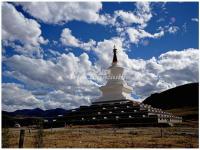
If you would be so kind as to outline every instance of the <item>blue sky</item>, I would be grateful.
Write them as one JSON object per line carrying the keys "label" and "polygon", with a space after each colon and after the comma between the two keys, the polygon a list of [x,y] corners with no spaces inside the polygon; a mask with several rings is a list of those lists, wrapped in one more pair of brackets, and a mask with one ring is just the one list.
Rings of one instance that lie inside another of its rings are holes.
{"label": "blue sky", "polygon": [[[175,20],[172,24],[179,27],[179,32],[175,33],[175,35],[171,34],[167,34],[167,35],[161,38],[156,40],[148,39],[150,43],[147,47],[140,44],[138,45],[131,45],[130,50],[129,56],[132,58],[141,58],[148,59],[152,57],[156,57],[165,52],[169,50],[181,50],[185,48],[198,48],[198,23],[191,21],[191,18],[198,18],[198,3],[176,3],[170,2],[172,3],[166,3],[165,8],[169,14],[165,14],[164,11],[160,7],[161,4],[154,3],[155,5],[153,9],[156,14],[155,18],[152,18],[148,24],[147,31],[152,32],[156,32],[159,26],[166,25],[170,23],[172,18],[175,18]],[[77,21],[72,21],[65,25],[56,27],[51,25],[41,24],[42,26],[43,36],[48,39],[55,40],[59,39],[61,32],[63,28],[67,28],[71,29],[74,36],[79,37],[82,41],[86,41],[91,38],[97,41],[101,41],[112,37],[118,35],[113,28],[105,26],[94,24],[88,24],[83,22]],[[119,9],[126,11],[134,11],[135,8],[134,5],[131,8],[131,2],[127,3],[120,3],[104,2],[102,12],[109,13],[113,14],[113,12]],[[187,26],[187,31],[185,31],[183,26],[185,23]],[[165,19],[165,21],[157,22],[161,18]],[[90,30],[90,32],[87,31]],[[78,53],[79,56],[79,52]]]}
{"label": "blue sky", "polygon": [[[126,70],[124,74],[128,77],[127,82],[134,90],[131,96],[136,100],[142,100],[153,93],[158,92],[180,85],[193,82],[198,82],[198,72],[199,24],[199,6],[198,2],[154,2],[150,3],[146,2],[101,2],[89,3],[91,2],[73,3],[67,2],[63,3],[53,2],[34,3],[29,2],[25,3],[8,3],[4,2],[2,5],[2,77],[2,104],[3,110],[12,111],[18,109],[39,107],[43,109],[48,109],[60,107],[67,109],[75,108],[81,105],[88,105],[102,94],[97,88],[107,82],[103,79],[96,79],[92,80],[87,77],[98,77],[101,69],[105,70],[111,64],[112,58],[112,47],[115,44],[119,50],[119,62]],[[71,79],[70,76],[74,74],[75,78]],[[85,80],[80,80],[79,76],[83,77]]]}

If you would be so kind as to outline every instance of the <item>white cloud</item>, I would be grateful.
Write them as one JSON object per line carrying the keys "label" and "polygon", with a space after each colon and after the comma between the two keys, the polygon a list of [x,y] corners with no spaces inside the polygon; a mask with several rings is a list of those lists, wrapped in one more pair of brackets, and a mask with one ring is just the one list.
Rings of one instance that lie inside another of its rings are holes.
{"label": "white cloud", "polygon": [[17,110],[15,109],[32,108],[33,106],[36,107],[42,107],[42,105],[41,101],[36,98],[31,92],[25,89],[24,88],[23,86],[15,83],[3,83],[2,86],[2,96],[3,110],[10,111]]}
{"label": "white cloud", "polygon": [[[36,87],[45,86],[50,87],[48,86],[55,87],[60,86],[62,85],[64,89],[66,84],[77,86],[79,85],[78,77],[84,77],[85,73],[90,70],[91,63],[87,54],[84,53],[78,57],[75,57],[73,53],[68,53],[70,54],[63,54],[59,57],[57,58],[57,62],[55,63],[49,60],[37,59],[30,58],[22,55],[15,55],[9,58],[5,61],[5,64],[13,70],[13,72],[5,72],[5,73],[14,75],[17,79],[25,81],[25,83],[28,83]],[[88,84],[87,79],[83,84],[87,85]],[[77,79],[70,80],[73,76]],[[38,69],[33,69],[33,68],[37,68]]]}
{"label": "white cloud", "polygon": [[67,28],[63,29],[63,30],[61,34],[61,38],[60,39],[62,43],[63,44],[67,46],[78,47],[80,43],[80,41],[72,35],[71,30]]}
{"label": "white cloud", "polygon": [[[144,46],[149,44],[149,41],[145,41],[144,43],[144,38],[151,38],[156,39],[161,37],[165,35],[165,33],[175,34],[180,28],[177,26],[171,26],[167,25],[163,27],[159,27],[159,32],[157,33],[150,33],[145,29],[148,25],[149,22],[155,13],[152,11],[152,7],[151,3],[145,2],[136,2],[135,4],[136,8],[135,11],[129,11],[119,10],[115,11],[114,16],[115,20],[115,24],[116,30],[120,37],[123,38],[127,38],[126,34],[127,35],[128,34],[129,39],[126,40],[126,45],[133,44],[140,44],[144,45]],[[172,22],[168,23],[172,25],[176,20],[176,18],[174,17],[170,17],[171,21]],[[163,17],[156,21],[158,22],[162,22],[163,21]],[[131,25],[134,24],[134,27]],[[120,20],[117,19],[120,18]]]}
{"label": "white cloud", "polygon": [[135,2],[129,4],[135,6],[135,11],[115,10],[112,16],[107,17],[107,20],[109,20],[109,23],[107,23],[113,26],[111,27],[114,27],[118,35],[117,36],[122,39],[124,39],[123,41],[126,48],[127,48],[130,46],[130,42],[128,38],[127,40],[127,29],[132,27],[134,24],[135,28],[135,29],[139,30],[140,29],[145,31],[146,32],[144,29],[148,24],[153,15],[152,14],[151,7],[151,3],[147,2]]}
{"label": "white cloud", "polygon": [[58,51],[50,49],[47,50],[54,56],[54,57],[59,56],[62,54],[58,52]]}
{"label": "white cloud", "polygon": [[[55,3],[49,2],[19,2],[14,4],[18,5],[22,6],[24,10],[37,19],[38,19],[46,23],[58,24],[67,23],[67,22],[75,20],[82,21],[89,23],[97,23],[105,25],[109,24],[114,25],[116,24],[116,18],[119,17],[125,22],[128,23],[138,23],[142,26],[146,26],[146,22],[148,22],[152,16],[151,12],[150,3],[146,2],[137,2],[135,3],[136,9],[136,13],[120,11],[116,11],[114,16],[112,16],[108,14],[100,14],[100,10],[102,9],[102,3],[100,2],[53,2]],[[130,17],[128,20],[128,16]]]}
{"label": "white cloud", "polygon": [[187,30],[187,23],[184,23],[182,26],[182,28],[183,32],[187,32],[188,28]]}
{"label": "white cloud", "polygon": [[88,40],[90,41],[83,43],[85,42],[81,42],[80,47],[81,48],[85,50],[89,50],[87,51],[94,49],[97,43],[97,42],[92,39]]}
{"label": "white cloud", "polygon": [[137,11],[137,15],[144,20],[142,26],[145,27],[147,22],[151,19],[152,16],[150,4],[149,2],[136,2]]}
{"label": "white cloud", "polygon": [[179,29],[179,27],[177,26],[171,26],[168,28],[168,32],[172,34],[175,34]]}
{"label": "white cloud", "polygon": [[191,21],[195,22],[199,22],[199,19],[197,18],[192,18]]}
{"label": "white cloud", "polygon": [[[153,93],[163,91],[176,86],[192,82],[199,82],[198,73],[199,69],[198,64],[199,57],[198,50],[192,48],[180,51],[170,51],[161,55],[157,58],[153,58],[148,60],[138,59],[130,59],[123,49],[121,39],[117,38],[114,38],[98,42],[97,46],[94,51],[99,59],[92,65],[87,54],[85,53],[76,58],[72,53],[67,54],[63,54],[57,58],[55,63],[46,60],[29,58],[28,57],[16,55],[5,60],[5,64],[10,68],[10,71],[2,72],[7,76],[14,78],[24,83],[27,87],[31,87],[32,92],[28,91],[28,96],[32,97],[35,101],[40,100],[40,105],[34,103],[31,107],[36,107],[41,106],[46,109],[59,107],[67,109],[74,108],[83,105],[89,105],[91,101],[93,101],[100,95],[100,91],[98,89],[98,85],[103,85],[107,81],[100,79],[90,79],[88,76],[99,77],[102,72],[101,68],[105,69],[111,65],[112,59],[112,53],[113,45],[116,44],[118,49],[118,58],[119,64],[125,68],[124,76],[129,85],[134,89],[133,93],[143,99]],[[11,108],[11,106],[3,100],[3,109]],[[13,109],[19,106],[15,105],[13,100]],[[18,108],[27,108],[28,104]],[[6,94],[11,96],[10,100],[15,97],[11,94]],[[8,89],[3,88],[3,93]],[[14,94],[16,92],[9,92]],[[19,87],[23,90],[26,89]],[[70,78],[74,76],[76,78]]]}
{"label": "white cloud", "polygon": [[144,20],[141,19],[143,18],[140,18],[137,16],[132,12],[128,12],[121,10],[117,11],[115,11],[115,14],[118,18],[119,16],[121,20],[122,19],[125,23],[130,24],[134,24],[132,23],[138,24],[142,24]]}
{"label": "white cloud", "polygon": [[198,51],[197,49],[189,48],[190,49],[186,49],[181,51],[175,51],[177,50],[166,52],[168,53],[161,54],[159,58],[160,59],[159,63],[162,64],[166,71],[167,70],[173,69],[180,70],[187,67],[189,65],[193,65],[191,64],[196,63],[196,64],[198,68],[197,60],[198,62],[199,56]]}
{"label": "white cloud", "polygon": [[80,95],[75,95],[73,92],[72,94],[65,92],[61,90],[56,90],[49,92],[45,95],[35,96],[42,100],[43,104],[45,109],[53,109],[57,108],[70,109],[78,107],[80,105],[89,105],[90,103],[90,99],[91,97],[86,95],[82,96]]}
{"label": "white cloud", "polygon": [[144,38],[155,38],[153,39],[159,38],[163,36],[164,36],[164,31],[161,31],[157,33],[152,34],[145,31],[146,30],[140,29],[136,29],[131,27],[127,29],[127,32],[130,39],[130,43],[131,42],[135,44],[138,44],[139,41]]}
{"label": "white cloud", "polygon": [[[57,24],[64,23],[74,20],[84,21],[89,23],[93,23],[108,24],[116,27],[116,30],[121,38],[124,38],[127,28],[133,23],[138,25],[137,27],[138,33],[142,32],[149,37],[154,38],[160,37],[164,35],[164,31],[150,35],[150,33],[147,35],[148,32],[143,29],[147,26],[148,21],[152,18],[152,15],[150,3],[146,2],[139,2],[133,3],[136,8],[134,12],[130,11],[127,12],[122,10],[116,10],[112,16],[109,14],[104,14],[100,15],[99,13],[102,8],[102,2],[56,2],[52,3],[48,2],[22,2],[20,3],[15,3],[22,5],[23,9],[36,18],[44,22],[49,23]],[[69,46],[82,48],[88,50],[94,49],[96,42],[91,39],[87,42],[80,41],[79,39],[72,35],[72,31],[67,28],[62,31],[61,37],[61,41],[64,45]],[[131,43],[138,43],[140,35],[137,35],[136,42]],[[132,42],[135,37],[131,36]],[[121,21],[118,20],[119,17]],[[130,32],[127,33],[130,35]]]}
{"label": "white cloud", "polygon": [[190,48],[191,49],[187,49],[180,51],[170,51],[161,55],[158,59],[153,58],[149,60],[134,60],[136,61],[131,64],[136,64],[138,68],[135,70],[129,68],[128,67],[126,72],[127,72],[126,76],[130,79],[126,80],[128,81],[131,86],[132,84],[135,94],[136,94],[144,98],[149,95],[153,93],[163,91],[176,86],[186,84],[186,83],[197,82],[199,81],[198,77],[199,71],[198,67],[199,55],[199,50]]}
{"label": "white cloud", "polygon": [[160,23],[158,22],[164,22],[166,20],[163,18],[159,18],[156,22]]}
{"label": "white cloud", "polygon": [[[122,26],[120,27],[126,26],[130,26],[132,24],[137,24],[140,28],[144,28],[146,27],[148,22],[152,17],[151,9],[150,4],[151,3],[145,2],[137,2],[135,3],[136,9],[135,11],[127,11],[129,12],[122,10],[116,10],[114,13],[115,26]],[[117,22],[117,18],[120,18],[122,22],[122,23]]]}
{"label": "white cloud", "polygon": [[60,24],[65,23],[66,23],[73,20],[84,21],[88,23],[93,23],[108,24],[106,23],[110,20],[107,20],[108,15],[99,15],[99,12],[102,8],[102,3],[100,2],[19,2],[21,3],[16,3],[22,5],[23,9],[33,16],[34,17],[46,23]]}
{"label": "white cloud", "polygon": [[[42,96],[39,94],[39,96],[36,95],[37,99],[43,100],[42,101],[45,109],[53,108],[53,105],[58,106],[62,106],[62,108],[66,107],[66,109],[70,109],[72,107],[79,106],[79,104],[89,104],[89,102],[100,94],[97,87],[97,84],[88,78],[94,71],[93,67],[91,63],[87,54],[85,53],[81,54],[79,57],[75,57],[73,53],[68,54],[63,54],[57,58],[55,63],[49,60],[37,59],[31,58],[21,55],[15,55],[5,60],[5,64],[10,68],[9,71],[5,71],[3,75],[9,76],[18,80],[22,82],[32,89],[37,91],[33,93],[45,93],[47,93]],[[57,96],[65,94],[65,98],[58,100],[54,97],[56,91],[61,91],[56,94]],[[31,106],[35,108],[35,105]],[[56,103],[52,101],[57,101]]]}
{"label": "white cloud", "polygon": [[[19,52],[30,53],[40,51],[40,44],[46,44],[48,41],[44,39],[41,35],[41,31],[40,26],[35,20],[25,18],[23,14],[17,11],[13,5],[12,4],[4,3],[2,5],[2,39],[4,40],[4,44],[7,46],[12,46]],[[22,44],[16,44],[13,42],[17,41],[21,43]]]}
{"label": "white cloud", "polygon": [[85,42],[81,41],[74,36],[72,34],[71,30],[69,28],[65,28],[65,30],[64,28],[61,34],[60,40],[62,43],[62,44],[66,46],[77,47],[81,48],[85,50],[89,50],[93,49],[96,44],[96,41],[95,41],[91,39],[87,42]]}
{"label": "white cloud", "polygon": [[8,111],[13,111],[21,109],[31,109],[35,108],[48,109],[53,109],[57,108],[70,109],[75,108],[80,105],[89,105],[90,103],[90,98],[92,97],[85,95],[85,96],[70,94],[60,90],[49,91],[48,93],[43,94],[39,94],[35,92],[32,92],[24,88],[22,85],[14,83],[3,83],[2,86],[2,106],[3,110]]}

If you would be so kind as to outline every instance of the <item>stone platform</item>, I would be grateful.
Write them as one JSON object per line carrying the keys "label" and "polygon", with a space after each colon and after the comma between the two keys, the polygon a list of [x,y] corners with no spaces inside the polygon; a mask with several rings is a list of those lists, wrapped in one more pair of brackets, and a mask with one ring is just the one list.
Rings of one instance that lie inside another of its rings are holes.
{"label": "stone platform", "polygon": [[160,109],[154,108],[149,105],[148,105],[141,103],[125,100],[121,100],[123,101],[119,101],[105,104],[95,104],[95,103],[90,106],[80,106],[79,108],[72,110],[71,111],[66,117],[66,122],[67,124],[80,125],[89,125],[106,124],[110,124],[122,126],[124,125],[135,126],[139,125],[140,126],[153,126],[168,125],[172,126],[174,124],[183,122],[181,117],[174,116],[173,114],[164,111]]}

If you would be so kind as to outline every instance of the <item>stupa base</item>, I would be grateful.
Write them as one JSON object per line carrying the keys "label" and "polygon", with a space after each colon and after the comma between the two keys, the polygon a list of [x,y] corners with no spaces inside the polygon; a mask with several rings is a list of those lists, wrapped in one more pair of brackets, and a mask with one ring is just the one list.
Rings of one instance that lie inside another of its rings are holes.
{"label": "stupa base", "polygon": [[67,124],[80,125],[88,125],[107,124],[111,124],[115,126],[127,126],[125,125],[132,126],[158,126],[162,125],[172,126],[173,124],[180,123],[182,122],[182,118],[173,115],[160,109],[154,108],[149,105],[129,100],[122,100],[118,101],[114,100],[107,103],[102,102],[102,103],[95,102],[90,106],[80,106],[80,108],[75,109],[70,112],[66,117]]}

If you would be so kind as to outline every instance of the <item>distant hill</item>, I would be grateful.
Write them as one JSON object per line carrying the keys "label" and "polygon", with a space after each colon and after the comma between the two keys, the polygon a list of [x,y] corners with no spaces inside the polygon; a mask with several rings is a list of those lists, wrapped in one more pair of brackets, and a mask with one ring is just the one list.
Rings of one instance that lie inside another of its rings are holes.
{"label": "distant hill", "polygon": [[153,94],[149,97],[144,100],[143,103],[151,105],[153,107],[164,109],[164,110],[172,113],[175,115],[184,117],[183,118],[183,120],[194,121],[196,122],[196,126],[198,124],[199,108],[199,83],[190,83],[192,84],[188,84],[180,86],[158,93]]}
{"label": "distant hill", "polygon": [[199,92],[199,84],[197,83],[191,83],[189,84],[188,84],[180,86],[164,91],[164,92],[152,94],[152,95],[144,100],[143,103],[148,104],[154,107],[165,109],[169,109],[176,108],[185,107],[198,106]]}
{"label": "distant hill", "polygon": [[48,110],[43,110],[39,108],[34,108],[36,109],[27,109],[17,110],[13,112],[9,112],[3,111],[2,112],[3,115],[14,116],[30,117],[55,117],[59,115],[63,115],[67,113],[68,112],[70,111],[60,108],[59,108]]}
{"label": "distant hill", "polygon": [[[22,126],[37,125],[42,119],[46,119],[50,121],[50,122],[54,119],[58,120],[53,125],[58,127],[63,126],[64,126],[65,121],[63,117],[61,117],[65,115],[71,110],[67,110],[60,108],[59,108],[48,110],[43,110],[39,108],[34,108],[36,109],[29,109],[17,110],[13,112],[10,112],[2,111],[2,127],[14,127],[15,123],[19,123]],[[48,122],[48,127],[49,127],[53,124],[49,123]]]}

